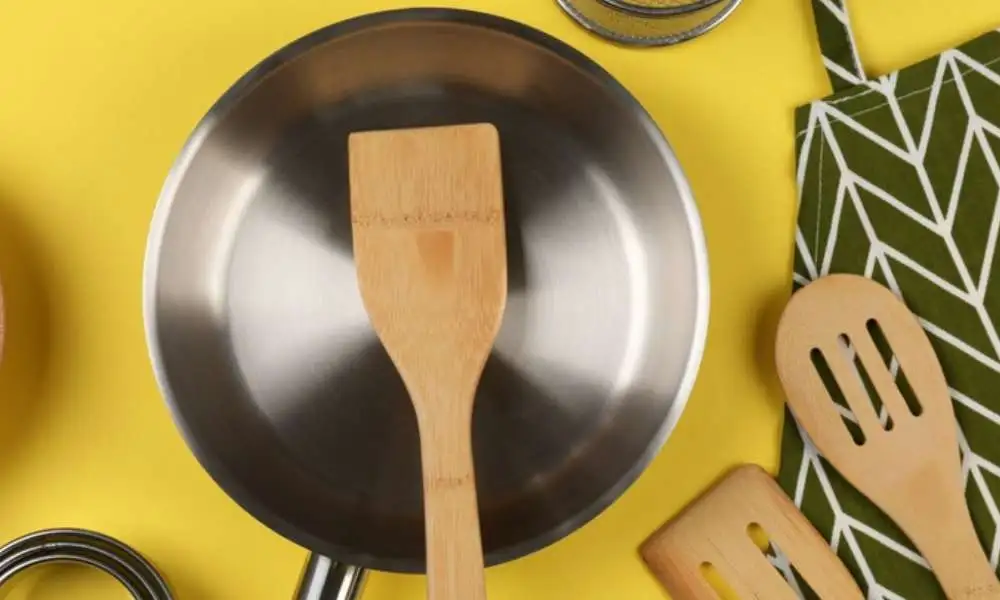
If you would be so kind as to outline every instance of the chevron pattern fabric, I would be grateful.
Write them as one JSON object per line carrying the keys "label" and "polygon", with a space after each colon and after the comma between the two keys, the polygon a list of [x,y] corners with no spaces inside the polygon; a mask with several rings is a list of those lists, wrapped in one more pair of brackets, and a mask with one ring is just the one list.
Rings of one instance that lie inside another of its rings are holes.
{"label": "chevron pattern fabric", "polygon": [[[1000,556],[1000,251],[1000,31],[990,31],[956,48],[886,76],[866,79],[860,68],[843,0],[812,0],[825,62],[835,93],[796,110],[797,184],[800,198],[795,236],[794,289],[828,273],[858,273],[882,283],[902,298],[924,326],[944,368],[958,420],[961,457],[968,504],[984,549],[996,569]],[[922,557],[890,520],[840,476],[809,441],[790,411],[786,411],[779,482],[847,565],[870,600],[944,600],[944,595]],[[779,551],[772,561],[804,599],[814,596]],[[839,408],[847,424],[855,419],[845,404]]]}

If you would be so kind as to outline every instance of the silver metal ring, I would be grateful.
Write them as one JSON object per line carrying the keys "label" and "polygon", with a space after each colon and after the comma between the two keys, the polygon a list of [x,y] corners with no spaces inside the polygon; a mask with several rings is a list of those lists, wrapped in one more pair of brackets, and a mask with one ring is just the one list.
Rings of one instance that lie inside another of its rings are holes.
{"label": "silver metal ring", "polygon": [[675,45],[704,35],[716,28],[731,15],[743,0],[723,0],[693,5],[695,9],[682,12],[667,13],[664,9],[654,8],[639,9],[634,5],[608,0],[555,0],[564,12],[586,30],[609,41],[628,46],[649,47]]}
{"label": "silver metal ring", "polygon": [[692,0],[684,3],[673,5],[648,5],[634,2],[634,0],[599,0],[614,8],[639,15],[645,15],[653,17],[661,17],[684,14],[697,11],[722,1],[723,0]]}
{"label": "silver metal ring", "polygon": [[166,583],[150,562],[134,550],[121,542],[103,534],[81,529],[50,529],[36,532],[20,537],[0,548],[0,587],[6,584],[19,573],[35,566],[53,563],[70,563],[81,564],[98,569],[112,576],[127,589],[135,600],[172,600],[172,596]]}

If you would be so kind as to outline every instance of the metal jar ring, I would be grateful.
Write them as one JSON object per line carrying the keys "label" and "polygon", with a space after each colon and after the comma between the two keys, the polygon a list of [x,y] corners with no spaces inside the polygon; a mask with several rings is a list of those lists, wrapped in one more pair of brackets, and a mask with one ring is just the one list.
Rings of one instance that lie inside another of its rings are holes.
{"label": "metal jar ring", "polygon": [[632,0],[556,0],[564,12],[585,29],[602,38],[627,46],[650,47],[674,45],[699,37],[713,30],[729,17],[743,0],[703,0],[672,7],[639,4]]}
{"label": "metal jar ring", "polygon": [[20,537],[0,548],[0,589],[17,574],[29,568],[49,563],[72,563],[81,564],[101,570],[113,577],[127,589],[135,600],[172,600],[172,595],[164,580],[151,564],[134,550],[117,540],[96,532],[80,529],[49,529],[36,532]]}

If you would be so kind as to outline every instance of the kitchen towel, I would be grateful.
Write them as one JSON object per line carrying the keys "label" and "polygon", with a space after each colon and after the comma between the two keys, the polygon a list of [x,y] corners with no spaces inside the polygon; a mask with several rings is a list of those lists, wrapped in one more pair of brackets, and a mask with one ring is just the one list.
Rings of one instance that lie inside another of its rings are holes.
{"label": "kitchen towel", "polygon": [[[955,406],[967,500],[982,546],[996,569],[1000,551],[1000,254],[997,249],[1000,232],[1000,31],[988,31],[962,45],[884,76],[866,77],[852,33],[845,0],[811,0],[821,53],[834,93],[796,109],[796,172],[799,201],[795,242],[793,290],[828,273],[856,273],[876,280],[895,292],[920,319],[943,366]],[[808,440],[786,408],[778,481],[846,563],[869,599],[944,600],[944,593],[911,543],[885,515],[841,477]],[[780,554],[772,560],[804,598],[811,595]],[[847,423],[854,418],[845,406],[840,407]]]}

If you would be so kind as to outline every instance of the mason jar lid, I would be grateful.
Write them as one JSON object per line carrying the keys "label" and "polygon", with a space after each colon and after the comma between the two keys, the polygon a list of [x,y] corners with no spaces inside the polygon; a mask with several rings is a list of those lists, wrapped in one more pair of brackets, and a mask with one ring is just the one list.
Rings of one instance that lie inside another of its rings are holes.
{"label": "mason jar lid", "polygon": [[718,3],[724,0],[603,0],[606,4],[619,9],[652,16],[659,16],[676,15],[699,10]]}
{"label": "mason jar lid", "polygon": [[735,10],[742,0],[557,0],[562,9],[580,25],[596,35],[623,45],[652,47],[677,44],[701,36],[717,27]]}

